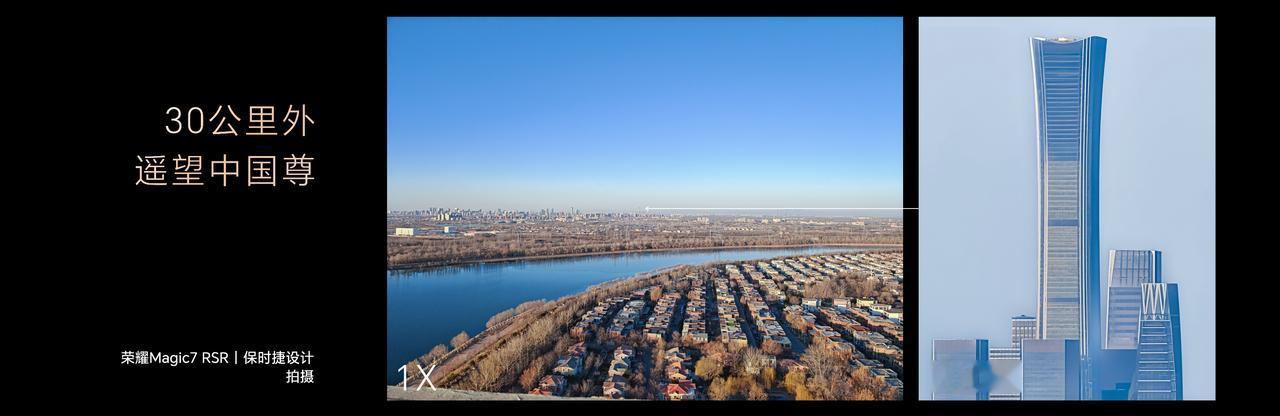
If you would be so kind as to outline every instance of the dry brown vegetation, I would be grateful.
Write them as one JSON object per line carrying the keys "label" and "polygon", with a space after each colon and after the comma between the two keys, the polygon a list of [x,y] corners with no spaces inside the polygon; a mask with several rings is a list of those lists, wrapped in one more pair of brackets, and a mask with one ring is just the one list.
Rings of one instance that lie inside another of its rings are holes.
{"label": "dry brown vegetation", "polygon": [[811,348],[801,357],[800,362],[808,368],[804,371],[794,371],[786,375],[784,385],[799,400],[899,400],[901,393],[895,388],[887,386],[883,381],[873,376],[868,367],[852,368],[847,358],[825,348]]}
{"label": "dry brown vegetation", "polygon": [[835,298],[875,298],[884,304],[894,304],[897,299],[889,290],[885,290],[886,283],[879,279],[869,278],[867,274],[858,272],[847,272],[829,279],[810,284],[805,289],[805,297],[828,299]]}
{"label": "dry brown vegetation", "polygon": [[418,238],[387,237],[387,261],[390,268],[427,267],[462,263],[473,261],[527,257],[595,254],[632,251],[732,247],[796,246],[830,244],[875,244],[896,245],[902,243],[902,234],[895,229],[871,232],[852,226],[808,227],[770,224],[759,227],[772,227],[768,231],[664,233],[659,232],[609,233],[538,232],[534,233],[511,230],[503,233],[468,236],[434,236]]}
{"label": "dry brown vegetation", "polygon": [[507,320],[517,315],[537,308],[543,305],[547,302],[544,298],[536,300],[524,302],[514,307],[500,312],[492,316],[486,323],[486,328],[491,328],[498,324]]}

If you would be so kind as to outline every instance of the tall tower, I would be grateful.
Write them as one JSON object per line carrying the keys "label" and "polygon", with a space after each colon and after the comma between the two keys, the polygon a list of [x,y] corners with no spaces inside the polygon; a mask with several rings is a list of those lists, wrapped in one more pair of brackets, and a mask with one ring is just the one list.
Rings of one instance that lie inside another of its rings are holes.
{"label": "tall tower", "polygon": [[1039,338],[1050,340],[1079,340],[1081,399],[1092,399],[1090,359],[1100,348],[1100,268],[1098,208],[1099,150],[1101,105],[1106,39],[1094,36],[1086,38],[1032,38],[1031,43],[1037,125],[1038,171],[1038,280],[1037,317]]}

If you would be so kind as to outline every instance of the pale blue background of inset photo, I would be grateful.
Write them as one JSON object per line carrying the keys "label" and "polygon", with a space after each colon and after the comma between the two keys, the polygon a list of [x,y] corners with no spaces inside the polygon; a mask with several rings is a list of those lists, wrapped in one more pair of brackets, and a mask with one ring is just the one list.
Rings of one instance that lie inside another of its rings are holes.
{"label": "pale blue background of inset photo", "polygon": [[928,400],[932,389],[930,373],[932,340],[987,338],[993,347],[1010,345],[1010,317],[1021,314],[1036,315],[1036,131],[1029,38],[1036,36],[1100,36],[1108,38],[1101,123],[1100,178],[1100,241],[1104,261],[1108,249],[1162,249],[1165,281],[1180,284],[1185,400],[1215,399],[1215,21],[1211,18],[921,18],[919,26],[919,219],[919,398]]}

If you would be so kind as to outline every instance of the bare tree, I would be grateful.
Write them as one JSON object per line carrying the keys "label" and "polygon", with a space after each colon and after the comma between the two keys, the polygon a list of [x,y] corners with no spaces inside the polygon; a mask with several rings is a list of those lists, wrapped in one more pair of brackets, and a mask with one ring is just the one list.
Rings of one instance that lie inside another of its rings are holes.
{"label": "bare tree", "polygon": [[466,332],[467,331],[463,331],[453,337],[450,341],[450,345],[456,349],[466,344],[470,337]]}

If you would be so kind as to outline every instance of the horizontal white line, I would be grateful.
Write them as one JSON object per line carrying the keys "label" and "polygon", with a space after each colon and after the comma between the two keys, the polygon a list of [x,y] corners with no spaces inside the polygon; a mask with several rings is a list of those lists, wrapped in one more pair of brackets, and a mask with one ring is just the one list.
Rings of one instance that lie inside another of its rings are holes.
{"label": "horizontal white line", "polygon": [[697,208],[675,207],[645,207],[644,210],[917,210],[920,208],[914,207],[872,207],[844,208],[822,207],[818,208],[812,207],[790,207],[768,208],[746,207],[705,207]]}

